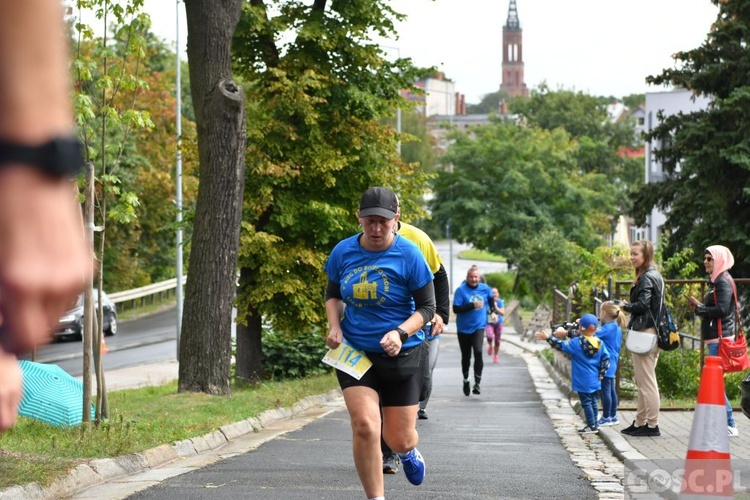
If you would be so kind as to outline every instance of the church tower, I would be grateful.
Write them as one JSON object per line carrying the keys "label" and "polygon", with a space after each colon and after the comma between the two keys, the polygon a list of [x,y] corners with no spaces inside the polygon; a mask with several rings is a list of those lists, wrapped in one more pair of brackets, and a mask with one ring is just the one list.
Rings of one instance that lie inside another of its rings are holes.
{"label": "church tower", "polygon": [[524,64],[522,54],[522,30],[518,16],[516,0],[510,0],[508,15],[506,23],[503,29],[503,50],[502,73],[502,82],[500,89],[506,93],[508,97],[525,96],[530,95],[524,81]]}

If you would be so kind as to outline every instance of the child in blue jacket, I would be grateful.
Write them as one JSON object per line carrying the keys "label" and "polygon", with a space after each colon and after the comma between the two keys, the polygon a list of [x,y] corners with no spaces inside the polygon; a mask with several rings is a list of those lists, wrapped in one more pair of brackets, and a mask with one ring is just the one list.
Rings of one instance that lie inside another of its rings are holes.
{"label": "child in blue jacket", "polygon": [[619,424],[617,413],[618,399],[615,381],[622,343],[623,331],[627,324],[627,320],[620,308],[611,301],[603,302],[600,309],[600,318],[602,325],[595,335],[603,342],[610,356],[610,363],[609,368],[601,381],[602,418],[598,421],[599,426],[611,426]]}
{"label": "child in blue jacket", "polygon": [[598,325],[598,320],[594,314],[584,314],[579,321],[580,336],[565,340],[560,339],[567,336],[567,331],[561,328],[555,331],[551,337],[545,332],[536,332],[536,339],[546,340],[552,347],[571,355],[572,371],[572,387],[578,394],[584,413],[587,425],[577,431],[581,434],[598,433],[599,427],[597,420],[598,408],[598,393],[601,388],[601,380],[609,367],[609,353],[601,340],[595,336]]}

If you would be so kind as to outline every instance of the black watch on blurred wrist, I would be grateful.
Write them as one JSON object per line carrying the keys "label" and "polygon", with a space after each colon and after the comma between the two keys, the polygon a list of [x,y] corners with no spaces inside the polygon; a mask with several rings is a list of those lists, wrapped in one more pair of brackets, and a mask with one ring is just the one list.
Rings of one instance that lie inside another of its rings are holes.
{"label": "black watch on blurred wrist", "polygon": [[23,144],[0,138],[0,169],[9,164],[20,164],[32,166],[54,178],[72,178],[79,174],[83,165],[83,155],[82,144],[75,134],[63,136],[57,136],[43,143],[35,145]]}
{"label": "black watch on blurred wrist", "polygon": [[402,345],[408,340],[409,336],[409,335],[406,331],[401,328],[396,328],[395,331],[399,334]]}

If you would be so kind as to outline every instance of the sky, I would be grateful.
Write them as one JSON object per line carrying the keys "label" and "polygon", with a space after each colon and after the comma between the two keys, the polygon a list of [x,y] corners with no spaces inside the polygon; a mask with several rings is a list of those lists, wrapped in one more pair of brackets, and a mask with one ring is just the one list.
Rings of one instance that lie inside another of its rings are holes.
{"label": "sky", "polygon": [[[665,89],[646,85],[645,78],[674,66],[672,54],[701,46],[719,9],[708,0],[516,0],[519,19],[523,30],[523,55],[526,85],[531,89],[545,82],[552,89],[563,88],[597,95],[621,97],[631,94]],[[381,41],[394,56],[411,57],[416,65],[424,67],[435,66],[455,82],[456,91],[465,94],[467,103],[478,103],[483,95],[497,91],[501,82],[502,30],[508,15],[509,0],[391,0],[393,8],[409,17],[397,25],[398,39]],[[169,0],[145,0],[145,8],[152,18],[153,30],[164,39],[175,41],[177,3]],[[184,49],[186,41],[184,5],[180,2],[180,44]]]}

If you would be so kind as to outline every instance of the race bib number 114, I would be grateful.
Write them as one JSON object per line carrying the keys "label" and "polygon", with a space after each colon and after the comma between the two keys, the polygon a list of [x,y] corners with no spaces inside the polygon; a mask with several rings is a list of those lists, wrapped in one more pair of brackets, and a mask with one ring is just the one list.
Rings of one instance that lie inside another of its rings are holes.
{"label": "race bib number 114", "polygon": [[365,374],[372,364],[365,354],[359,351],[344,341],[335,349],[330,349],[323,358],[322,361],[327,364],[348,374],[358,380]]}

